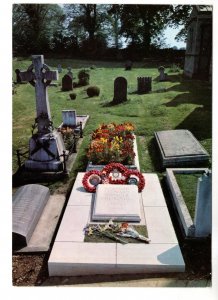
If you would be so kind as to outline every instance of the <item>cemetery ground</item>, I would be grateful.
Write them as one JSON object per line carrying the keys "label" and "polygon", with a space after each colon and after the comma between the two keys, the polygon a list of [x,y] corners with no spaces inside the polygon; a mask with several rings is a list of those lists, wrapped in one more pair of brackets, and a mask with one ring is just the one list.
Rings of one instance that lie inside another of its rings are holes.
{"label": "cemetery ground", "polygon": [[[73,284],[109,281],[138,280],[145,278],[155,278],[159,277],[181,279],[189,281],[210,279],[211,267],[210,263],[211,257],[210,242],[207,238],[203,242],[193,241],[185,241],[179,232],[176,216],[174,216],[165,182],[164,171],[161,167],[158,150],[155,144],[154,131],[177,129],[189,129],[211,156],[212,152],[212,95],[211,84],[205,81],[183,79],[182,70],[176,70],[172,64],[163,62],[169,80],[164,82],[158,82],[158,68],[162,63],[134,63],[131,71],[126,71],[122,62],[109,62],[45,59],[45,63],[53,70],[57,69],[58,63],[62,65],[63,71],[59,75],[58,86],[49,86],[48,90],[53,124],[56,129],[62,122],[62,116],[61,111],[67,109],[75,109],[77,113],[82,115],[87,114],[90,118],[84,130],[84,136],[74,164],[69,176],[61,180],[53,182],[39,182],[49,188],[52,194],[64,194],[68,198],[78,172],[84,172],[88,162],[86,153],[92,131],[97,128],[99,124],[114,122],[118,123],[129,122],[135,124],[141,173],[158,173],[168,207],[186,264],[186,272],[181,274],[123,275],[82,277],[66,280],[59,279],[55,284]],[[13,174],[18,170],[16,152],[17,148],[23,151],[28,150],[28,144],[35,117],[35,102],[34,89],[28,84],[16,84],[13,99]],[[13,255],[13,284],[21,286],[44,285],[48,280],[47,262],[49,254],[40,253],[32,255]],[[72,69],[74,82],[78,82],[77,74],[82,69],[88,69],[90,76],[90,85],[97,85],[100,89],[100,95],[96,97],[88,97],[86,92],[87,86],[73,88],[73,92],[77,95],[75,100],[71,100],[68,92],[61,91],[61,80],[70,65]],[[114,79],[119,76],[126,77],[128,84],[127,102],[116,105],[112,105],[114,85]],[[140,75],[152,77],[152,92],[138,95],[137,90],[137,79]],[[16,59],[13,63],[13,69],[27,70],[31,59]],[[14,192],[18,187],[13,187]],[[211,161],[207,167],[211,167]],[[189,180],[183,177],[183,181]]]}

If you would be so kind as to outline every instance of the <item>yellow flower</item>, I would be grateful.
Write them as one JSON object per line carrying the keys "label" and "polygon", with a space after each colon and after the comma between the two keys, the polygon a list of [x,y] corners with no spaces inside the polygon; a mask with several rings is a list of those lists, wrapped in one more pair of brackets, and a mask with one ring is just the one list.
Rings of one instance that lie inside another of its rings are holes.
{"label": "yellow flower", "polygon": [[107,142],[107,139],[102,137],[101,139],[100,137],[100,141],[104,144],[108,143]]}

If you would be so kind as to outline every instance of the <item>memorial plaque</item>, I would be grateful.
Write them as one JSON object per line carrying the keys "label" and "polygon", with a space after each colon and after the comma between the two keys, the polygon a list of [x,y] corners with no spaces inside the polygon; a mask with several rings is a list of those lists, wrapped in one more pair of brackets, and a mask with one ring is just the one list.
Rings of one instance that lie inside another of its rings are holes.
{"label": "memorial plaque", "polygon": [[31,184],[20,187],[13,196],[13,224],[12,228],[13,234],[13,245],[17,246],[18,245],[23,247],[27,245],[32,235],[41,215],[44,208],[50,196],[50,193],[48,188],[41,185],[35,184]]}
{"label": "memorial plaque", "polygon": [[167,130],[165,131],[161,131],[155,132],[155,136],[162,158],[163,166],[170,166],[172,167],[185,164],[186,165],[191,165],[196,162],[208,161],[209,155],[189,130]]}
{"label": "memorial plaque", "polygon": [[92,219],[94,221],[107,221],[111,219],[115,221],[125,221],[140,222],[141,218],[140,217],[140,208],[138,188],[136,185],[123,185],[99,184],[97,187],[95,197]]}
{"label": "memorial plaque", "polygon": [[63,126],[67,126],[74,127],[77,125],[77,120],[76,111],[74,110],[62,110],[62,116],[63,122]]}

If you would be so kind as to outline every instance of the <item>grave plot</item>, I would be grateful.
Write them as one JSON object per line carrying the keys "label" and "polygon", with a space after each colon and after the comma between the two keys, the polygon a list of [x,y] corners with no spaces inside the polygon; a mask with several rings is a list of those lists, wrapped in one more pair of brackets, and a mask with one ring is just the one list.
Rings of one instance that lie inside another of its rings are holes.
{"label": "grave plot", "polygon": [[107,163],[112,162],[122,163],[126,166],[131,169],[136,169],[140,170],[137,147],[136,138],[134,134],[134,125],[131,123],[127,123],[119,124],[112,123],[108,124],[101,124],[92,134],[87,156],[88,156],[89,162],[86,170],[91,170],[96,169],[101,170]]}
{"label": "grave plot", "polygon": [[168,130],[164,131],[159,131],[154,133],[158,148],[161,156],[162,166],[163,168],[168,167],[179,167],[179,166],[183,167],[185,166],[190,167],[197,164],[207,163],[209,159],[209,156],[207,152],[201,145],[189,130]]}
{"label": "grave plot", "polygon": [[[129,187],[136,197],[134,206],[135,214],[140,217],[137,220],[129,219],[128,224],[135,225],[142,225],[146,226],[149,240],[143,241],[139,243],[121,243],[117,241],[105,242],[88,242],[84,241],[86,224],[100,224],[92,219],[96,211],[92,209],[100,204],[95,202],[96,198],[98,202],[99,193],[98,188],[95,199],[95,193],[87,192],[83,185],[83,180],[86,173],[78,173],[74,186],[72,191],[61,223],[48,261],[49,276],[74,276],[94,274],[116,274],[178,272],[185,272],[185,265],[175,232],[173,227],[162,191],[157,175],[148,173],[142,175],[145,181],[145,186],[143,190],[135,195],[135,187],[130,184]],[[131,214],[133,204],[129,205],[125,195],[117,196],[123,192],[117,185],[116,197],[117,201],[101,205],[105,199],[101,199],[100,206],[96,209],[101,212],[103,206],[103,214],[108,221],[108,215],[115,215],[119,211],[120,216],[126,216]],[[102,184],[105,193],[110,194],[110,187],[112,187],[110,196],[115,192],[114,188],[117,184]],[[99,183],[96,177],[97,171],[94,179],[92,178],[93,185]],[[107,224],[107,221],[101,220],[101,224]],[[101,197],[103,191],[99,191]],[[124,205],[116,202],[121,201]],[[140,211],[137,210],[139,205]]]}
{"label": "grave plot", "polygon": [[[177,168],[173,169],[168,168],[170,169],[166,169],[166,174],[167,184],[169,188],[174,209],[178,218],[179,224],[184,237],[191,239],[192,238],[201,238],[210,237],[212,232],[212,175],[210,170],[203,168]],[[183,184],[179,184],[179,179],[175,176],[185,174],[190,177],[197,173],[198,177],[193,183],[190,178],[189,183],[185,183],[189,185],[189,190],[187,196],[183,190],[182,185]],[[195,191],[193,197],[194,199],[188,200],[193,202],[191,203],[188,208],[187,202],[192,189],[196,190]],[[192,203],[193,208],[191,206],[190,206]],[[191,208],[193,211],[192,213]]]}
{"label": "grave plot", "polygon": [[12,219],[13,223],[12,228],[12,234],[13,250],[15,253],[42,252],[50,250],[51,243],[57,224],[59,220],[65,199],[64,195],[50,195],[50,192],[48,188],[38,184],[29,184],[19,188],[13,196],[13,214]]}
{"label": "grave plot", "polygon": [[[72,128],[75,135],[76,133],[79,138],[82,138],[82,131],[89,117],[85,115],[77,116],[75,111],[71,112],[66,112],[63,117],[63,122],[67,121],[66,125],[63,123],[58,130],[54,129],[52,121],[48,96],[47,87],[51,85],[51,81],[58,79],[58,71],[51,71],[48,66],[44,63],[44,59],[43,55],[32,55],[32,63],[26,72],[22,71],[19,74],[21,80],[27,81],[35,87],[36,101],[36,116],[35,123],[32,127],[32,136],[29,141],[29,150],[23,153],[17,149],[17,156],[19,168],[17,172],[13,177],[13,184],[22,184],[30,182],[39,182],[43,177],[45,182],[51,179],[59,178],[68,174],[76,155],[76,137],[71,139],[70,152],[66,147],[63,137],[63,133],[62,129],[67,126]],[[25,160],[23,166],[22,164],[23,158]]]}

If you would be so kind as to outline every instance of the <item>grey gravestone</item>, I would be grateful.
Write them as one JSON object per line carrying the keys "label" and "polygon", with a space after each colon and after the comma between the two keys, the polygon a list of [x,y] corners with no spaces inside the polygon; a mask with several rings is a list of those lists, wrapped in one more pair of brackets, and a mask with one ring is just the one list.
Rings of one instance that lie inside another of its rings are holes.
{"label": "grey gravestone", "polygon": [[65,149],[62,139],[61,133],[57,133],[57,131],[53,130],[49,102],[48,98],[47,87],[51,82],[53,80],[58,80],[58,75],[57,71],[50,71],[49,67],[44,63],[44,57],[41,55],[33,55],[32,57],[33,63],[26,72],[20,72],[21,79],[25,81],[29,81],[35,88],[36,100],[36,106],[37,116],[35,126],[39,131],[31,137],[29,144],[29,159],[25,163],[25,167],[30,170],[53,171],[59,171],[63,169],[62,157],[60,157]]}
{"label": "grey gravestone", "polygon": [[62,79],[62,91],[69,91],[73,90],[73,84],[72,75],[68,73],[69,74],[65,74]]}
{"label": "grey gravestone", "polygon": [[74,110],[63,110],[62,112],[63,126],[67,126],[74,127],[77,125],[77,120],[76,111]]}
{"label": "grey gravestone", "polygon": [[127,80],[123,77],[117,77],[114,82],[114,94],[113,103],[117,104],[120,103],[127,101]]}
{"label": "grey gravestone", "polygon": [[161,65],[158,69],[159,73],[159,81],[166,81],[167,79],[167,74],[163,71],[165,71],[165,68],[162,66]]}
{"label": "grey gravestone", "polygon": [[209,172],[205,173],[198,179],[198,183],[196,199],[195,212],[194,222],[195,228],[195,236],[198,237],[202,237],[210,235],[212,231],[212,175],[210,170]]}
{"label": "grey gravestone", "polygon": [[140,222],[141,219],[140,214],[140,208],[138,188],[136,185],[108,185],[100,184],[97,186],[96,193],[94,203],[92,219],[94,221],[107,221],[111,219],[118,221],[129,221]]}
{"label": "grey gravestone", "polygon": [[162,163],[162,167],[166,167],[185,166],[183,165],[191,166],[194,164],[208,161],[209,157],[208,153],[206,151],[197,140],[189,130],[168,130],[164,131],[159,131],[154,133],[159,150],[161,155]]}
{"label": "grey gravestone", "polygon": [[20,187],[13,196],[13,223],[12,227],[13,237],[13,246],[19,246],[23,247],[27,245],[30,240],[36,226],[39,220],[43,210],[49,198],[50,194],[49,189],[41,185],[35,184],[31,184]]}
{"label": "grey gravestone", "polygon": [[57,70],[58,68],[58,73],[62,73],[62,66],[59,64],[58,63]]}
{"label": "grey gravestone", "polygon": [[125,70],[131,70],[132,68],[133,63],[131,62],[133,61],[129,60],[125,63]]}
{"label": "grey gravestone", "polygon": [[152,77],[138,77],[137,80],[138,88],[138,92],[139,94],[148,93],[152,90]]}
{"label": "grey gravestone", "polygon": [[18,83],[18,84],[22,82],[20,75],[20,70],[18,69],[15,70],[16,76],[16,83]]}

